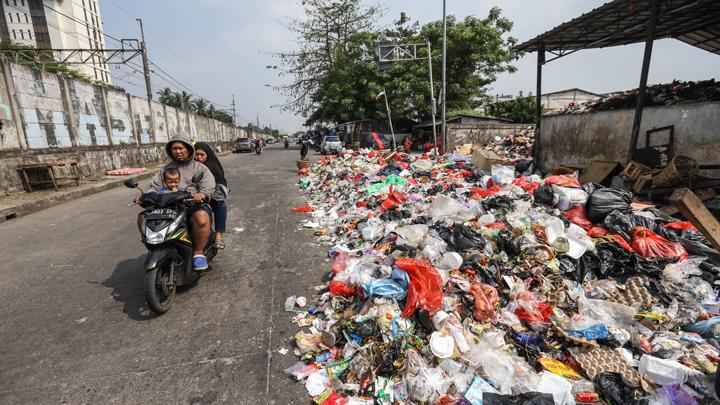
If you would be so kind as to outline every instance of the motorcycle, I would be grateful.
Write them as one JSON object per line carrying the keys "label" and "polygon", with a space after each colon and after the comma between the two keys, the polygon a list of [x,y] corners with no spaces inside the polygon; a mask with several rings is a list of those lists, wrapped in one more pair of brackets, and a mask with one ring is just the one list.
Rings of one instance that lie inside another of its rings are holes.
{"label": "motorcycle", "polygon": [[[144,291],[147,303],[151,310],[158,314],[166,313],[173,304],[177,287],[195,285],[203,274],[194,270],[192,260],[192,242],[190,238],[190,230],[187,224],[185,207],[195,204],[189,192],[183,191],[164,193],[152,192],[146,193],[141,190],[134,179],[128,179],[124,183],[127,188],[137,188],[141,193],[139,205],[144,209],[141,214],[142,222],[138,224],[142,242],[149,251],[144,262]],[[210,236],[203,253],[209,262],[216,256],[215,233],[211,226]],[[202,180],[203,174],[199,173],[192,177],[192,183],[197,184]]]}
{"label": "motorcycle", "polygon": [[262,145],[258,145],[260,146],[255,146],[255,152],[258,156],[259,155],[261,154],[263,149]]}
{"label": "motorcycle", "polygon": [[287,149],[289,148],[289,142],[290,141],[286,140],[284,142],[284,148]]}

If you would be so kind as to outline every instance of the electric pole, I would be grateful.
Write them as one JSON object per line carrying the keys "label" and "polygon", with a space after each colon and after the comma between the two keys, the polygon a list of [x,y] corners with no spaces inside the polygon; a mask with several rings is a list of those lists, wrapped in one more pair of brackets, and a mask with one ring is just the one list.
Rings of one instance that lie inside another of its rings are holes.
{"label": "electric pole", "polygon": [[233,125],[236,126],[236,112],[234,95],[233,93],[232,98],[232,105],[233,121]]}
{"label": "electric pole", "polygon": [[443,152],[447,151],[447,143],[446,120],[446,70],[447,48],[446,44],[447,40],[447,30],[446,7],[446,0],[443,0],[443,16],[442,49],[442,84],[441,101],[442,105],[441,114],[442,125],[443,147]]}
{"label": "electric pole", "polygon": [[142,19],[139,18],[135,20],[138,21],[140,25],[141,35],[141,43],[140,43],[142,54],[144,74],[145,78],[148,99],[150,102],[153,98],[150,76],[149,61],[148,63],[147,49],[144,35],[143,24]]}

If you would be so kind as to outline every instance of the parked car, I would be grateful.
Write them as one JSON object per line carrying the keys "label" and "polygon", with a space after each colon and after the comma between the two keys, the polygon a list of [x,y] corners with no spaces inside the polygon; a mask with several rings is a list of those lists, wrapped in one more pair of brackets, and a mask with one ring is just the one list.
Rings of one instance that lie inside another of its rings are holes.
{"label": "parked car", "polygon": [[248,152],[252,152],[253,150],[253,145],[252,141],[248,138],[238,138],[235,143],[235,146],[233,152],[235,153]]}
{"label": "parked car", "polygon": [[321,153],[324,155],[330,153],[340,153],[342,149],[342,143],[338,135],[329,135],[324,137],[321,146]]}

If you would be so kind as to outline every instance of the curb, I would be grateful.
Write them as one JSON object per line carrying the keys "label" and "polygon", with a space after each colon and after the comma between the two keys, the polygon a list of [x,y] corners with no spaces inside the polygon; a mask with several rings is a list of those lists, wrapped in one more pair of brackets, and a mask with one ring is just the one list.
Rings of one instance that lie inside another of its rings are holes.
{"label": "curb", "polygon": [[[0,223],[17,218],[73,200],[122,186],[124,181],[132,177],[138,181],[150,178],[156,174],[156,167],[152,166],[148,171],[136,175],[124,176],[99,184],[79,190],[73,190],[59,191],[55,194],[33,201],[23,203],[0,210]],[[218,156],[226,156],[232,153],[228,150],[218,153]]]}
{"label": "curb", "polygon": [[124,181],[129,178],[134,178],[138,180],[143,180],[147,178],[151,178],[156,172],[152,171],[132,176],[126,176],[79,190],[74,190],[60,191],[55,194],[37,200],[19,204],[15,206],[11,206],[0,211],[0,223],[17,218],[70,201],[115,188],[123,185]]}

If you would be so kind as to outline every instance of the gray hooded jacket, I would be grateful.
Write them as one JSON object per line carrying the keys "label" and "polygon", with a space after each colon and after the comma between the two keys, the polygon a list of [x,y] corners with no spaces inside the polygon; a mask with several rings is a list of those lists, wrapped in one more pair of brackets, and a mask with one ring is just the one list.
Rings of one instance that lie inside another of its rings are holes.
{"label": "gray hooded jacket", "polygon": [[[172,135],[169,141],[165,146],[166,153],[172,162],[167,165],[154,176],[150,186],[152,190],[159,191],[163,186],[163,172],[165,168],[172,167],[179,169],[180,174],[180,188],[192,193],[201,192],[207,196],[209,202],[215,189],[215,181],[214,177],[210,171],[205,165],[194,160],[195,149],[189,137],[183,134],[177,133]],[[174,159],[171,149],[171,145],[177,141],[184,143],[190,151],[190,155],[188,159],[182,162]],[[191,179],[197,172],[203,172],[204,175],[199,184],[199,191],[195,184],[191,184]]]}

